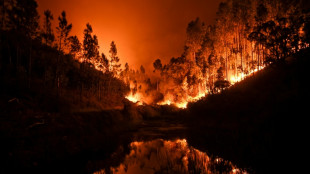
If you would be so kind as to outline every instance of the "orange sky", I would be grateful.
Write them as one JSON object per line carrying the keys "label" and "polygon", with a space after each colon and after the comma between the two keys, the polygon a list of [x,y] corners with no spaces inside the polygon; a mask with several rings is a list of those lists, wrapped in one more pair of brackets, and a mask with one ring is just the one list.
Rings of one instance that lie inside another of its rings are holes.
{"label": "orange sky", "polygon": [[38,10],[41,16],[43,16],[43,11],[49,8],[52,12],[54,17],[54,25],[58,23],[57,19],[63,9],[66,11],[68,21],[74,25],[70,35],[77,35],[82,43],[83,35],[83,31],[88,21],[92,25],[94,32],[98,37],[101,53],[102,51],[107,55],[109,55],[108,51],[112,40],[114,40],[117,46],[120,59],[122,64],[128,62],[130,67],[137,68],[143,65],[150,70],[155,59],[159,58],[163,60],[168,60],[174,56],[176,57],[181,55],[183,48],[186,35],[185,32],[188,23],[198,17],[210,25],[214,20],[218,5],[221,0],[37,0],[39,6]]}

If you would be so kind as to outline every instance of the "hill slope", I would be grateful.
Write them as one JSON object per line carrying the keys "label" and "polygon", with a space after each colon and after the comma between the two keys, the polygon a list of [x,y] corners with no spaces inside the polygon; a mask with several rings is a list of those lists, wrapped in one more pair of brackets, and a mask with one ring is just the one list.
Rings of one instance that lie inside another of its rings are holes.
{"label": "hill slope", "polygon": [[[198,148],[207,150],[214,154],[235,162],[244,167],[249,167],[257,173],[271,173],[274,171],[284,170],[283,165],[287,163],[291,165],[289,159],[284,163],[283,159],[286,159],[293,154],[297,154],[305,143],[305,139],[296,137],[305,135],[306,123],[307,107],[309,103],[310,92],[308,88],[308,80],[310,74],[308,70],[310,51],[308,49],[292,57],[287,58],[285,62],[278,62],[272,65],[217,95],[211,95],[200,101],[189,105],[189,111],[184,114],[189,117],[188,122],[192,130],[189,134],[189,143],[194,145],[203,146]],[[279,162],[283,163],[280,165],[275,165]],[[283,147],[286,151],[280,151]]]}

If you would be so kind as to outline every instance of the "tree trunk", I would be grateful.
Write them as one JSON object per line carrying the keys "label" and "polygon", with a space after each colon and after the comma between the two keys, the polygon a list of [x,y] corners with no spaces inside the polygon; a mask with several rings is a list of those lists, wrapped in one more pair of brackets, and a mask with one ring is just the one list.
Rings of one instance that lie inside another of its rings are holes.
{"label": "tree trunk", "polygon": [[83,92],[83,88],[84,88],[83,82],[82,81],[81,86],[80,90],[81,88],[80,93],[80,101],[82,101]]}
{"label": "tree trunk", "polygon": [[99,102],[101,99],[101,92],[100,83],[100,79],[98,82],[98,88],[99,98]]}
{"label": "tree trunk", "polygon": [[252,57],[251,55],[252,59],[250,66],[251,64],[250,69],[252,72],[253,70],[253,76],[255,74],[254,69],[254,59],[255,47],[253,46],[253,42],[251,42],[251,53]]}
{"label": "tree trunk", "polygon": [[262,54],[262,58],[263,64],[264,65],[266,61],[265,58],[265,50],[262,45],[263,56]]}
{"label": "tree trunk", "polygon": [[241,65],[241,72],[243,72],[243,47],[241,39],[241,33],[239,27],[238,28],[238,38],[239,42],[237,43],[239,43],[238,47],[240,52],[240,56],[241,60],[240,59]]}
{"label": "tree trunk", "polygon": [[109,78],[108,88],[107,92],[108,90],[108,94],[110,94],[111,88],[110,90],[112,77],[111,75]]}
{"label": "tree trunk", "polygon": [[157,91],[159,91],[159,87],[158,80],[157,81]]}
{"label": "tree trunk", "polygon": [[56,85],[57,99],[59,96],[59,90],[60,86],[59,71],[60,71],[59,68],[60,52],[57,57],[56,68]]}
{"label": "tree trunk", "polygon": [[5,0],[3,0],[2,7],[3,11],[2,12],[2,30],[6,29],[5,28],[5,17],[6,9],[5,4]]}
{"label": "tree trunk", "polygon": [[61,51],[61,44],[62,36],[62,32],[60,33],[59,42],[59,51]]}
{"label": "tree trunk", "polygon": [[32,74],[31,76],[32,70],[32,44],[30,40],[30,45],[29,49],[30,47],[29,52],[29,71],[28,69],[29,74],[28,79],[28,88],[32,87],[31,86],[31,78]]}
{"label": "tree trunk", "polygon": [[18,64],[19,60],[18,62],[19,56],[19,47],[17,44],[16,49],[16,73],[18,69]]}
{"label": "tree trunk", "polygon": [[227,41],[225,44],[226,52],[225,50],[226,54],[226,80],[228,80],[228,59],[227,46]]}
{"label": "tree trunk", "polygon": [[10,49],[10,45],[8,43],[8,47],[9,59],[9,63],[11,66],[12,62],[12,54]]}
{"label": "tree trunk", "polygon": [[258,55],[257,59],[258,57],[258,64],[257,62],[258,70],[260,70],[260,43],[258,46],[258,52],[257,57]]}

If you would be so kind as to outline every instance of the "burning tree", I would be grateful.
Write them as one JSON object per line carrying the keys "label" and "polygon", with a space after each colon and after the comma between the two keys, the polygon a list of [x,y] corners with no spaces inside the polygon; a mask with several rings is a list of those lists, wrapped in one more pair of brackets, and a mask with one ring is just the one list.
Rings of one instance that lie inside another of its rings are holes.
{"label": "burning tree", "polygon": [[263,68],[272,62],[282,60],[301,49],[310,46],[306,38],[309,28],[309,15],[301,11],[300,5],[300,1],[284,1],[279,0],[273,1],[265,0],[261,1],[239,0],[227,0],[220,4],[217,14],[216,23],[207,27],[199,18],[189,23],[186,31],[187,37],[183,55],[177,58],[171,58],[169,63],[164,66],[158,58],[153,64],[154,68],[154,72],[160,72],[160,77],[156,81],[156,90],[164,95],[164,99],[158,104],[173,104],[184,107],[184,103],[197,100],[208,93],[214,93],[219,92],[233,84],[242,80],[247,76]]}

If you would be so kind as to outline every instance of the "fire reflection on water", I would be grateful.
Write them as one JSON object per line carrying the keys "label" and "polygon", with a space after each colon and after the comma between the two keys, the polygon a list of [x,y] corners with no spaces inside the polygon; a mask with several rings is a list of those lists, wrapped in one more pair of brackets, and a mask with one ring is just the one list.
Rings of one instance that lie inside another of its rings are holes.
{"label": "fire reflection on water", "polygon": [[188,145],[186,139],[179,139],[172,141],[168,141],[160,139],[144,142],[132,142],[130,145],[130,152],[125,158],[122,164],[117,167],[110,167],[110,169],[101,170],[94,173],[97,174],[104,174],[108,173],[119,174],[126,173],[131,174],[135,174],[142,173],[140,174],[163,173],[207,173],[205,174],[214,173],[226,173],[230,174],[239,173],[247,173],[246,171],[238,168],[230,162],[225,160],[221,158],[213,158],[209,157],[206,153],[200,151]]}

